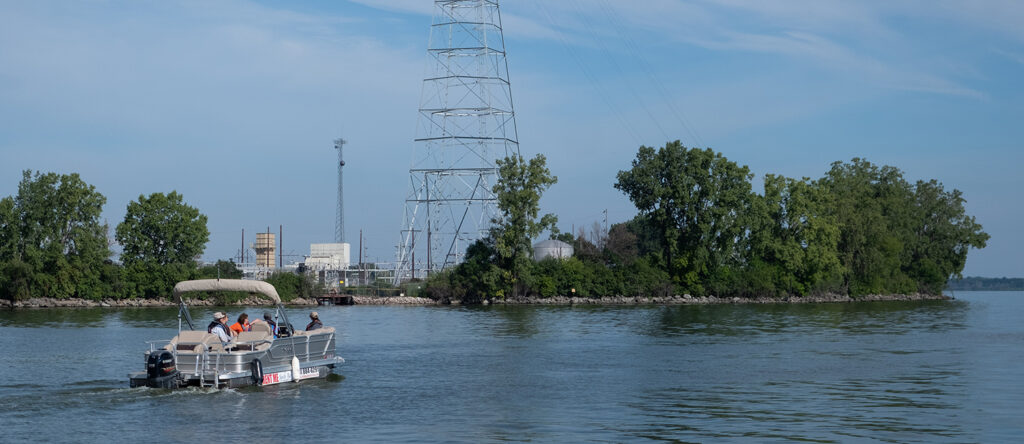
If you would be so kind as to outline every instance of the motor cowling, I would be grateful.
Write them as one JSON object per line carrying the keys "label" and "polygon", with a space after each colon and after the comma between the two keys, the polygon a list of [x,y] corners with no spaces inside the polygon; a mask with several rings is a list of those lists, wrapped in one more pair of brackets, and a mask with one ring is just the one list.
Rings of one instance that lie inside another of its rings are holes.
{"label": "motor cowling", "polygon": [[179,374],[173,353],[167,350],[158,350],[150,353],[147,358],[147,386],[154,388],[176,388],[178,385],[178,378]]}

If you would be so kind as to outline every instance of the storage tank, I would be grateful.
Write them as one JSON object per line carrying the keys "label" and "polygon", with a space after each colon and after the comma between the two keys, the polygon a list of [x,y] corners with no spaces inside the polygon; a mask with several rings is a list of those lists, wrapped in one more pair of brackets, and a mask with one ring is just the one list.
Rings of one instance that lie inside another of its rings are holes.
{"label": "storage tank", "polygon": [[562,241],[550,239],[538,243],[534,245],[534,261],[540,261],[546,258],[551,257],[558,259],[566,259],[572,257],[574,253],[574,249],[572,245]]}

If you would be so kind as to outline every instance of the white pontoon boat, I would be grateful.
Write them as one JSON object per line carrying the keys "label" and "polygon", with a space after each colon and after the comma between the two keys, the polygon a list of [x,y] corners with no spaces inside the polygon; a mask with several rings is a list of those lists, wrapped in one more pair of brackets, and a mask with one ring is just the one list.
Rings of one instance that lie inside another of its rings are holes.
{"label": "white pontoon boat", "polygon": [[[335,328],[327,327],[311,331],[293,331],[275,288],[267,282],[224,279],[209,279],[179,282],[174,289],[174,295],[179,301],[179,334],[168,341],[148,341],[149,349],[145,353],[146,371],[129,374],[130,387],[178,388],[186,386],[223,387],[236,387],[273,384],[315,378],[323,378],[330,374],[335,366],[344,362],[343,358],[336,356]],[[228,343],[222,343],[217,335],[196,329],[182,297],[184,293],[199,291],[238,291],[263,294],[276,303],[276,322],[279,327],[276,334],[268,323],[258,320],[251,322],[251,331],[243,332]],[[188,330],[182,330],[182,320],[188,325]]]}

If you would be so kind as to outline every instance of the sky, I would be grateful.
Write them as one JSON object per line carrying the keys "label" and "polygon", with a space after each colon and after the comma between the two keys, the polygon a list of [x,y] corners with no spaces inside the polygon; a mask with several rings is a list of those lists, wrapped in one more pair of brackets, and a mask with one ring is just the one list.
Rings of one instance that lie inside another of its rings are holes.
{"label": "sky", "polygon": [[[909,181],[935,179],[964,193],[967,209],[991,236],[987,249],[970,251],[964,276],[1023,277],[1024,187],[1024,1],[814,1],[754,2],[735,0],[505,0],[501,8],[520,146],[523,155],[544,154],[559,182],[544,194],[541,210],[557,214],[563,232],[600,223],[629,221],[637,211],[614,185],[616,172],[629,168],[639,146],[661,146],[672,140],[716,150],[762,177],[766,174],[819,178],[836,162],[858,157],[902,169]],[[149,193],[177,191],[209,218],[210,238],[204,260],[237,258],[242,234],[282,228],[286,263],[309,253],[309,243],[333,242],[336,198],[336,138],[345,137],[346,237],[355,250],[361,229],[368,261],[393,262],[402,220],[433,6],[431,0],[157,1],[112,0],[32,1],[0,0],[0,196],[14,195],[23,170],[79,174],[108,199],[102,217],[113,226],[123,220],[127,203]]]}

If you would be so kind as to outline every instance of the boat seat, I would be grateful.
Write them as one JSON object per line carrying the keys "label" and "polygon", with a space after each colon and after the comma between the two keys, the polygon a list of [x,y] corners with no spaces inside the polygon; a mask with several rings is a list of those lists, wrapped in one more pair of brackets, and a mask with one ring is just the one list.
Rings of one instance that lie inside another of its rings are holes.
{"label": "boat seat", "polygon": [[[269,332],[259,331],[250,331],[241,333],[234,339],[233,343],[235,349],[240,351],[265,350],[270,348],[273,337]],[[258,342],[260,341],[268,341],[266,342]]]}
{"label": "boat seat", "polygon": [[220,346],[219,338],[215,335],[204,331],[181,331],[178,336],[177,334],[164,349],[188,353],[202,353],[202,351],[214,345]]}
{"label": "boat seat", "polygon": [[250,323],[250,332],[264,332],[267,334],[272,335],[273,333],[272,327],[262,319],[256,319]]}
{"label": "boat seat", "polygon": [[295,332],[293,336],[308,336],[320,334],[332,333],[336,332],[334,327],[322,327],[322,328],[311,331],[300,330]]}

